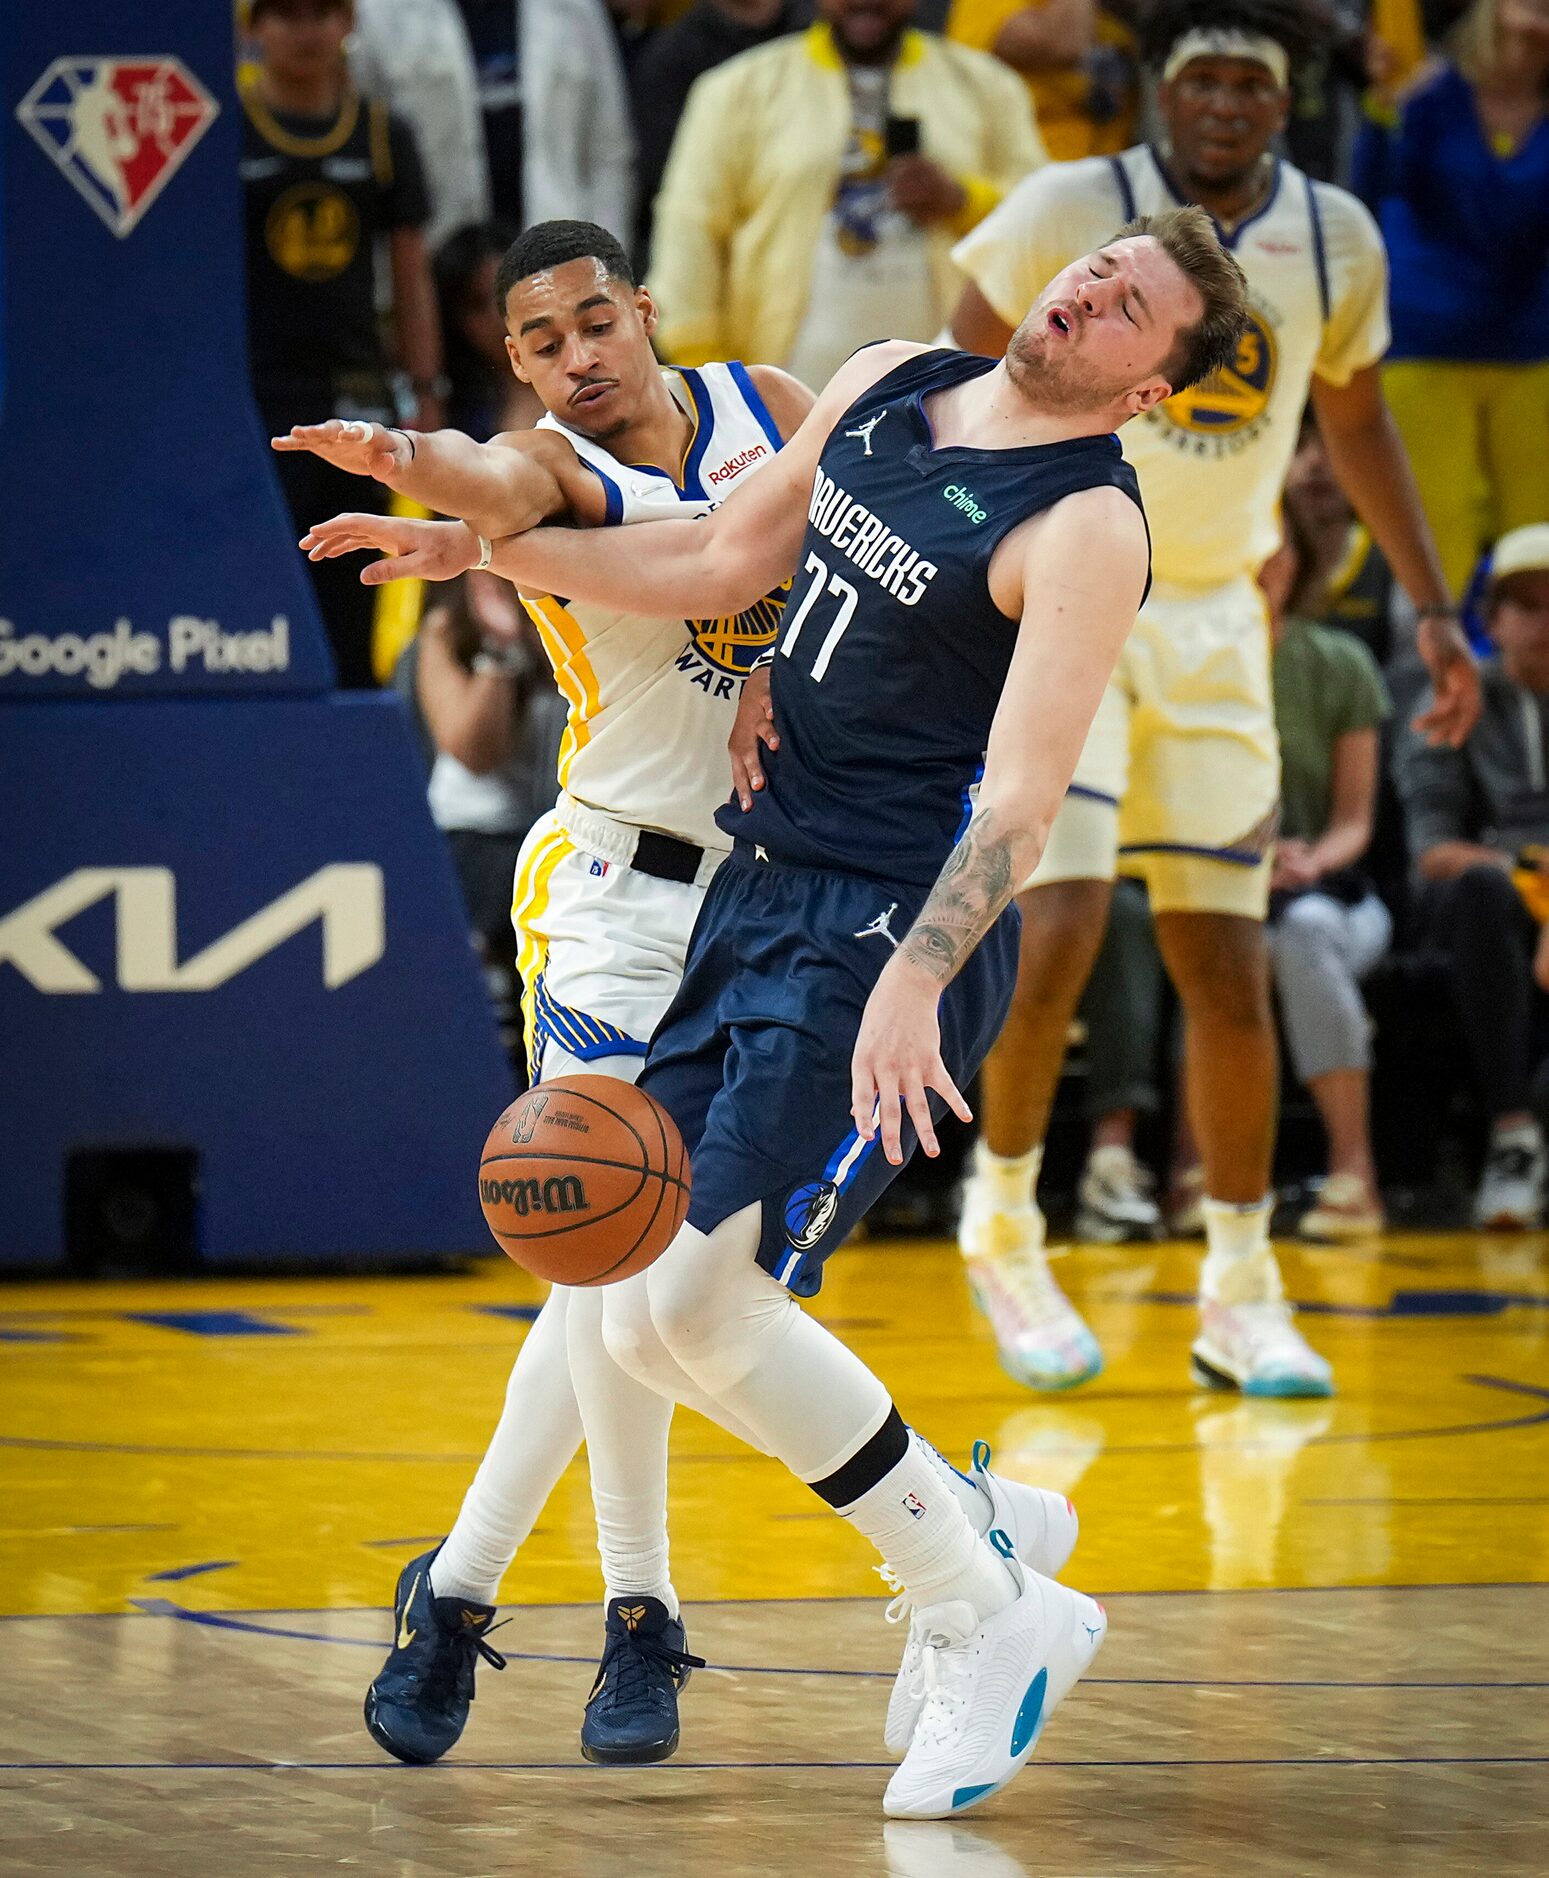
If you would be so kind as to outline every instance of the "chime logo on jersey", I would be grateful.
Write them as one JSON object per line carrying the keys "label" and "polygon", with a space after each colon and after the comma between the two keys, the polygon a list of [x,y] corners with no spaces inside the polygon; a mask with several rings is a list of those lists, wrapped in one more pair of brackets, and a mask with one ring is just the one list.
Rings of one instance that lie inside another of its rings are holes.
{"label": "chime logo on jersey", "polygon": [[127,237],[218,114],[216,102],[180,60],[171,56],[112,57],[73,56],[55,60],[17,106],[17,116],[25,128],[117,237]]}
{"label": "chime logo on jersey", "polygon": [[1176,430],[1189,439],[1235,437],[1250,429],[1266,412],[1276,380],[1277,348],[1268,321],[1254,311],[1241,338],[1232,364],[1165,401],[1158,409]]}
{"label": "chime logo on jersey", "polygon": [[805,1252],[818,1244],[832,1223],[838,1209],[839,1189],[831,1180],[807,1182],[795,1188],[787,1198],[784,1208],[785,1237],[794,1249]]}

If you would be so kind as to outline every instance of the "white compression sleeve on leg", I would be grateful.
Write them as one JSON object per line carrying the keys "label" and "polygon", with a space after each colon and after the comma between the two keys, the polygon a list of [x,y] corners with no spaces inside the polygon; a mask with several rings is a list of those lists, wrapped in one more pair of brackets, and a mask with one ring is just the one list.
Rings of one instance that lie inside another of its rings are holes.
{"label": "white compression sleeve on leg", "polygon": [[431,1567],[431,1585],[436,1596],[459,1596],[481,1603],[495,1603],[501,1579],[581,1442],[581,1419],[570,1377],[565,1324],[569,1291],[556,1285],[521,1345],[508,1382],[503,1412],[452,1529]]}
{"label": "white compression sleeve on leg", "polygon": [[666,1509],[668,1442],[673,1403],[621,1369],[603,1348],[603,1298],[600,1287],[572,1293],[566,1324],[570,1367],[585,1428],[599,1551],[607,1597],[629,1594],[657,1597],[675,1617],[680,1606],[670,1578]]}

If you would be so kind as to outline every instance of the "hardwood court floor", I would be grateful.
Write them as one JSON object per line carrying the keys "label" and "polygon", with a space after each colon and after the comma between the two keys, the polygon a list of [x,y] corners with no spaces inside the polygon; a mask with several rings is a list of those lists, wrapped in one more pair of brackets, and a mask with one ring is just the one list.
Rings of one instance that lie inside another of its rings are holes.
{"label": "hardwood court floor", "polygon": [[442,1878],[773,1873],[955,1878],[1162,1873],[1549,1873],[1549,1239],[1394,1238],[1365,1253],[1286,1249],[1288,1285],[1341,1384],[1332,1403],[1258,1404],[1195,1392],[1185,1370],[1195,1253],[1184,1247],[1075,1251],[1060,1268],[1106,1346],[1108,1371],[1069,1397],[1036,1399],[1003,1378],[946,1247],[867,1245],[842,1255],[818,1306],[893,1385],[906,1414],[955,1455],[983,1435],[1004,1469],[1074,1494],[1084,1527],[1068,1576],[1110,1604],[1109,1644],[1013,1788],[957,1825],[883,1824],[881,1722],[897,1650],[865,1546],[777,1468],[684,1414],[674,1436],[674,1575],[710,1663],[686,1695],[680,1756],[662,1769],[604,1773],[578,1761],[574,1735],[599,1632],[584,1471],[573,1467],[508,1580],[507,1672],[483,1672],[472,1723],[453,1759],[425,1771],[384,1762],[359,1725],[359,1699],[390,1632],[383,1607],[398,1566],[445,1529],[492,1418],[535,1290],[503,1261],[458,1276],[0,1288],[0,1872],[258,1877],[311,1868]]}

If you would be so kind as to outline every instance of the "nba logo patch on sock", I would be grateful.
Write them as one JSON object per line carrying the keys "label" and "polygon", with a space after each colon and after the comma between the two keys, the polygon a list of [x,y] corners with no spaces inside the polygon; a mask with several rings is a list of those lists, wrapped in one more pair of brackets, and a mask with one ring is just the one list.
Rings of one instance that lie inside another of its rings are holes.
{"label": "nba logo patch on sock", "polygon": [[904,1497],[902,1504],[911,1517],[919,1519],[925,1516],[927,1510],[925,1505],[914,1492],[909,1492]]}

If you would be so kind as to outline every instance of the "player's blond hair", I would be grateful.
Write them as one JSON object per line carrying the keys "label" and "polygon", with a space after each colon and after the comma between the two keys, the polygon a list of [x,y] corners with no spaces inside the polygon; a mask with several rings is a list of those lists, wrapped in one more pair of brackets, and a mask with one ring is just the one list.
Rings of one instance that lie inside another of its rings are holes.
{"label": "player's blond hair", "polygon": [[1175,394],[1231,364],[1249,320],[1247,280],[1235,258],[1222,247],[1210,217],[1197,205],[1188,205],[1156,214],[1137,216],[1120,231],[1117,239],[1147,236],[1157,241],[1183,273],[1205,304],[1200,319],[1179,333],[1176,346],[1161,368]]}

